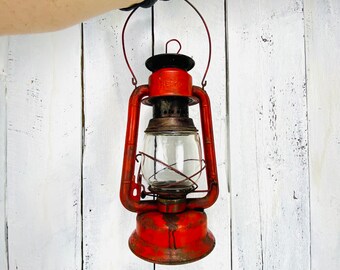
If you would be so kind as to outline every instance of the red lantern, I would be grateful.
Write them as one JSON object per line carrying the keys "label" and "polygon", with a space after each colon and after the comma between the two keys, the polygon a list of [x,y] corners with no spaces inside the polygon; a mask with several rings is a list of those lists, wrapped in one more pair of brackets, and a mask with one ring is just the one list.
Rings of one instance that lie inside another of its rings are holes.
{"label": "red lantern", "polygon": [[[125,208],[133,212],[137,212],[137,227],[129,239],[129,246],[133,253],[144,260],[159,264],[180,264],[192,262],[201,259],[210,253],[215,245],[214,235],[207,228],[207,217],[204,210],[212,205],[218,197],[218,180],[215,154],[211,111],[209,97],[203,88],[192,85],[192,78],[188,72],[194,65],[194,61],[185,55],[177,54],[161,54],[149,58],[146,62],[146,66],[152,73],[149,79],[149,84],[136,87],[130,98],[122,174],[120,196],[121,201]],[[153,107],[153,117],[145,131],[144,149],[137,154],[141,166],[135,176],[135,170],[140,109],[142,103]],[[189,116],[189,106],[199,103],[200,109],[204,158],[202,156],[199,135],[193,121]],[[190,193],[197,192],[198,185],[197,181],[205,168],[208,189],[205,196],[198,198],[187,198]],[[153,196],[153,200],[144,200],[147,195]],[[145,187],[144,182],[148,182],[148,191]]]}

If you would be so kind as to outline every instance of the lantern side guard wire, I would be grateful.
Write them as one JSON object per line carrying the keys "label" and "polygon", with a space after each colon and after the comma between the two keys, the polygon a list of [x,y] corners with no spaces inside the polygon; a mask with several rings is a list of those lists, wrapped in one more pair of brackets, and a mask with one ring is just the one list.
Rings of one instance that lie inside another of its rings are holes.
{"label": "lantern side guard wire", "polygon": [[[207,34],[209,50],[208,57],[208,62],[202,79],[201,84],[202,88],[204,89],[207,84],[206,78],[210,67],[212,52],[212,44],[210,32],[206,22],[204,18],[200,12],[198,10],[190,1],[186,0],[184,0],[189,6],[193,8],[200,18],[205,28]],[[125,36],[126,28],[132,16],[137,10],[140,7],[136,7],[135,9],[131,11],[124,24],[122,32],[122,45],[124,58],[130,72],[132,76],[132,83],[135,88],[137,87],[138,83],[138,81],[129,62],[126,51],[125,40]],[[177,54],[179,53],[182,47],[180,43],[177,39],[170,39],[166,44],[166,53],[167,51],[167,47],[169,43],[170,42],[174,41],[178,42],[180,47],[178,51],[177,50]]]}
{"label": "lantern side guard wire", "polygon": [[[165,185],[164,186],[165,188],[175,186],[173,185],[179,184],[186,181],[187,180],[191,181],[195,187],[191,192],[192,193],[206,193],[210,191],[211,186],[204,190],[197,190],[198,186],[195,182],[190,179],[200,174],[205,170],[206,166],[204,165],[203,167],[194,174],[189,177],[185,176],[186,178],[176,183]],[[142,183],[142,178],[143,176],[141,172],[141,166],[140,164],[138,171],[138,178],[137,185],[141,187],[142,190],[141,193],[142,198],[145,198],[147,196],[151,196],[155,199],[155,194],[152,192],[147,192],[145,187]],[[163,170],[170,169],[176,172],[177,172],[177,169],[172,169],[171,167],[177,164],[175,163],[169,165],[164,163],[165,162],[160,161],[161,164],[165,166],[166,167],[158,171],[153,175],[148,178],[152,177]],[[141,162],[137,159],[144,154],[143,152],[139,152],[136,157],[136,161],[137,163]],[[158,160],[148,155],[146,155],[150,158],[158,162]],[[187,159],[183,161],[187,161],[196,160],[198,159]],[[203,159],[199,160],[205,164],[205,161],[206,160]]]}
{"label": "lantern side guard wire", "polygon": [[[190,176],[185,175],[185,174],[178,170],[174,167],[177,163],[170,164],[166,164],[166,163],[160,160],[145,153],[140,151],[140,155],[144,156],[164,166],[165,167],[159,170],[149,177],[149,179],[153,177],[159,173],[167,169],[168,169],[183,177],[184,177],[184,179],[176,182],[177,183],[172,183],[164,185],[161,187],[168,188],[183,183],[186,181],[190,181],[193,185],[195,191],[198,187],[198,186],[194,180],[192,178],[200,174],[205,168],[205,166],[203,166],[196,172]],[[197,159],[187,159],[183,162],[190,161],[197,161]],[[199,162],[205,162],[202,158]]]}

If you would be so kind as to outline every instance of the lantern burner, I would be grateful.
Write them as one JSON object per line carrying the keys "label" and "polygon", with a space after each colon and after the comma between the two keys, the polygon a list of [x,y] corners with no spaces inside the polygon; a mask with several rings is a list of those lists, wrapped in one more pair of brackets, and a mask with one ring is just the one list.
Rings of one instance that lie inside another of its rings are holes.
{"label": "lantern burner", "polygon": [[149,121],[149,125],[145,131],[146,133],[159,134],[182,134],[194,132],[197,132],[197,130],[192,119],[188,117],[189,115],[189,111],[188,107],[189,99],[185,97],[173,97],[170,96],[166,97],[157,97],[148,101],[153,104],[153,118]]}

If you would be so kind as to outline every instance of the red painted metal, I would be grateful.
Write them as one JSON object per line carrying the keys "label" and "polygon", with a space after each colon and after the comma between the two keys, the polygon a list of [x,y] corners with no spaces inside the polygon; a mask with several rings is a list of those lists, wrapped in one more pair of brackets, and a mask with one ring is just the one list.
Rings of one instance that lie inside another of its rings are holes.
{"label": "red painted metal", "polygon": [[136,152],[138,133],[139,122],[141,101],[144,97],[148,96],[149,92],[148,86],[140,86],[135,89],[131,95],[129,102],[128,119],[126,133],[126,139],[125,143],[124,156],[121,181],[120,196],[121,201],[125,208],[133,212],[144,212],[153,210],[157,210],[157,206],[154,201],[140,201],[141,190],[141,186],[137,185],[137,179],[134,175],[136,159]]}
{"label": "red painted metal", "polygon": [[[129,106],[121,184],[120,197],[122,204],[129,210],[138,213],[137,220],[137,228],[130,238],[129,243],[131,249],[136,255],[145,260],[162,264],[182,264],[197,260],[209,254],[214,247],[215,243],[214,237],[207,227],[207,220],[203,209],[210,207],[216,200],[218,196],[218,180],[215,154],[211,112],[209,98],[205,90],[192,84],[191,76],[185,71],[174,68],[164,68],[150,75],[150,86],[145,85],[136,88],[130,97]],[[204,155],[208,188],[206,196],[200,198],[186,199],[177,201],[165,201],[160,198],[156,200],[141,200],[141,193],[142,189],[140,176],[134,176],[140,109],[142,100],[159,96],[184,96],[199,101],[200,107]]]}
{"label": "red painted metal", "polygon": [[214,204],[218,197],[219,192],[218,183],[217,165],[216,160],[214,143],[213,130],[211,109],[209,96],[205,90],[197,86],[193,86],[193,93],[199,100],[201,121],[202,131],[202,137],[204,153],[204,157],[206,164],[206,170],[207,182],[209,190],[206,196],[202,198],[188,200],[187,209],[195,209],[200,208],[204,209],[209,207]]}
{"label": "red painted metal", "polygon": [[176,214],[170,214],[155,212],[155,211],[138,214],[137,219],[137,227],[129,239],[129,245],[134,254],[143,259],[158,264],[171,264],[169,265],[189,263],[200,259],[208,255],[213,249],[215,245],[215,241],[214,237],[207,227],[207,218],[204,212],[195,210],[191,210]]}
{"label": "red painted metal", "polygon": [[191,75],[187,72],[181,69],[177,68],[163,68],[151,74],[149,78],[149,87],[150,91],[149,93],[149,97],[168,96],[180,96],[191,97],[193,96],[192,83],[192,79]]}

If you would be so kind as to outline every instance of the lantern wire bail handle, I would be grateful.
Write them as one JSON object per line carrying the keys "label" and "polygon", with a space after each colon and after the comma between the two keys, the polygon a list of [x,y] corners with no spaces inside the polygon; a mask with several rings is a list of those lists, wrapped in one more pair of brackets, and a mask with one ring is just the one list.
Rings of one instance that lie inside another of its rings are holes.
{"label": "lantern wire bail handle", "polygon": [[203,89],[207,84],[206,77],[209,70],[211,60],[212,50],[212,44],[210,32],[207,24],[203,16],[193,4],[187,0],[184,0],[185,2],[193,8],[198,15],[202,21],[206,30],[208,39],[209,48],[208,61],[206,69],[201,83]]}
{"label": "lantern wire bail handle", "polygon": [[125,43],[125,33],[127,25],[129,21],[132,16],[136,11],[138,8],[137,6],[129,15],[127,18],[123,27],[122,34],[122,44],[123,52],[125,60],[125,61],[132,76],[132,83],[135,87],[136,88],[138,83],[137,79],[128,60],[126,52]]}
{"label": "lantern wire bail handle", "polygon": [[[185,2],[193,8],[198,15],[202,21],[206,30],[208,39],[209,48],[208,61],[206,69],[202,80],[201,83],[203,89],[207,84],[206,77],[209,70],[210,66],[212,51],[212,44],[210,32],[206,22],[203,16],[202,15],[194,5],[188,0],[184,0]],[[127,18],[123,27],[122,34],[122,43],[124,58],[132,76],[132,83],[135,87],[136,88],[138,83],[137,79],[132,69],[127,57],[125,45],[125,33],[127,25],[133,15],[139,7],[136,7],[129,15]],[[169,43],[174,41],[178,43],[180,47],[177,53],[178,54],[181,50],[182,47],[180,42],[176,39],[170,39],[166,44],[166,54],[167,52],[167,48]]]}

